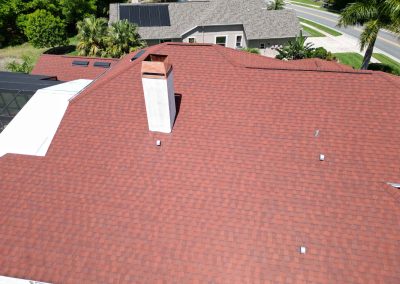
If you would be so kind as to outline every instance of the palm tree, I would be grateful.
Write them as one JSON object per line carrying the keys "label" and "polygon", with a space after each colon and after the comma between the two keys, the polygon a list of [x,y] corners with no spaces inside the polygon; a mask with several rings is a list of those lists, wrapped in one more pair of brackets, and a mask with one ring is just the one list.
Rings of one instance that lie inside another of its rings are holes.
{"label": "palm tree", "polygon": [[125,54],[134,51],[143,47],[146,45],[137,32],[137,27],[133,24],[127,20],[124,20],[113,23],[110,27],[106,38],[107,48],[103,55],[107,56],[116,57],[120,57]]}
{"label": "palm tree", "polygon": [[355,2],[350,4],[344,9],[342,11],[339,19],[338,26],[360,25],[365,26],[360,36],[360,42],[361,52],[367,46],[361,68],[362,69],[367,69],[372,55],[374,46],[380,29],[384,28],[400,34],[400,0],[356,0]]}
{"label": "palm tree", "polygon": [[77,48],[79,55],[88,56],[100,56],[104,50],[105,46],[104,39],[107,33],[107,29],[108,27],[106,18],[95,18],[94,15],[77,23],[78,34],[77,37],[78,41]]}
{"label": "palm tree", "polygon": [[285,4],[284,0],[273,0],[269,3],[268,8],[268,10],[280,10],[284,9]]}
{"label": "palm tree", "polygon": [[278,48],[277,50],[279,54],[275,57],[278,59],[285,60],[294,60],[308,58],[312,57],[314,49],[312,43],[305,43],[306,39],[307,38],[302,35],[302,31],[300,31],[300,35],[295,38],[295,40],[291,41],[290,41],[281,48]]}

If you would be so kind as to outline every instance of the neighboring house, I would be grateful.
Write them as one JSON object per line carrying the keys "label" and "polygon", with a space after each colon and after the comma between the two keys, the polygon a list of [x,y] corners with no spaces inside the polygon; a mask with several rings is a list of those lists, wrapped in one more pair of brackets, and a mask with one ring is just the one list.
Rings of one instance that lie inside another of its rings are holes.
{"label": "neighboring house", "polygon": [[[399,165],[400,119],[398,114],[400,78],[382,72],[353,70],[339,63],[313,59],[286,62],[215,45],[174,43],[164,43],[126,56],[91,83],[87,80],[78,80],[58,85],[38,94],[37,99],[51,99],[50,93],[62,88],[61,93],[55,93],[60,111],[52,113],[57,119],[41,119],[47,128],[30,122],[43,106],[31,104],[27,112],[21,111],[15,119],[28,121],[30,127],[14,124],[5,128],[15,135],[22,129],[20,146],[30,147],[30,155],[10,143],[0,149],[1,155],[13,148],[13,153],[0,157],[0,275],[54,283],[377,283],[400,283],[399,257],[400,253],[400,169]],[[49,63],[49,75],[62,71]],[[13,279],[15,283],[31,283]],[[46,113],[54,108],[49,104]]]}
{"label": "neighboring house", "polygon": [[110,4],[110,22],[126,19],[138,25],[141,37],[147,41],[148,45],[152,45],[168,41],[196,43],[213,43],[232,48],[240,48],[244,47],[257,48],[263,51],[277,45],[281,45],[298,35],[301,29],[295,10],[285,10],[271,11],[266,9],[267,3],[263,0],[212,0],[210,1],[201,1],[161,4]]}

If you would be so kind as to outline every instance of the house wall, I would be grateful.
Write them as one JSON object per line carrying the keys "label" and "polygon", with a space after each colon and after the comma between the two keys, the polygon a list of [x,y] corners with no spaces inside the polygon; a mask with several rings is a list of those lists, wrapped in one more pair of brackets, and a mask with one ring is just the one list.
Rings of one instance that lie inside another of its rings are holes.
{"label": "house wall", "polygon": [[[271,39],[267,39],[249,40],[248,43],[248,47],[251,48],[257,48],[259,49],[261,54],[264,55],[271,57],[273,57],[278,54],[277,53],[274,48],[274,46],[280,46],[286,44],[289,40],[293,40],[296,38],[292,37],[294,38],[283,38]],[[266,44],[264,50],[260,48],[262,43]]]}
{"label": "house wall", "polygon": [[236,36],[241,35],[242,37],[242,47],[246,47],[247,43],[244,31],[242,25],[223,25],[221,26],[212,26],[198,27],[191,31],[190,31],[182,36],[182,42],[189,42],[189,38],[195,37],[196,43],[216,43],[216,36],[227,36],[226,43],[226,47],[235,48],[236,46]]}
{"label": "house wall", "polygon": [[111,3],[109,9],[109,24],[116,22],[119,20],[119,3]]}

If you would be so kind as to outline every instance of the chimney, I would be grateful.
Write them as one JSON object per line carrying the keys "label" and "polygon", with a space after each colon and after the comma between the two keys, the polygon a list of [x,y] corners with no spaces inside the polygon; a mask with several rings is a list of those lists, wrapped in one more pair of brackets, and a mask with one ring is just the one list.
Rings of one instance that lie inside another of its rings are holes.
{"label": "chimney", "polygon": [[158,132],[171,133],[176,113],[175,98],[173,80],[173,69],[171,64],[169,64],[167,55],[150,54],[142,62],[142,67],[141,71],[142,75],[142,81],[144,93],[146,108],[149,130]]}

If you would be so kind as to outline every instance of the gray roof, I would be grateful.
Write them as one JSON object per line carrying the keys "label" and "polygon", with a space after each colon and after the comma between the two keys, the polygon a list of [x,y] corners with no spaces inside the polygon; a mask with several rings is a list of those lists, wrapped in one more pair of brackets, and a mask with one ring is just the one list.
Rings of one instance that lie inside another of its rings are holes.
{"label": "gray roof", "polygon": [[[186,33],[198,26],[225,25],[233,25],[242,24],[244,28],[248,40],[258,39],[281,38],[293,37],[299,34],[300,28],[299,22],[295,13],[293,10],[267,10],[265,0],[208,0],[210,1],[183,2],[179,3],[157,4],[158,5],[168,5],[169,12],[170,16],[171,26],[151,27],[139,27],[139,32],[142,38],[147,39],[156,39],[179,38]],[[119,4],[122,5],[135,5],[133,4]],[[138,4],[141,5],[152,5],[150,4]]]}

